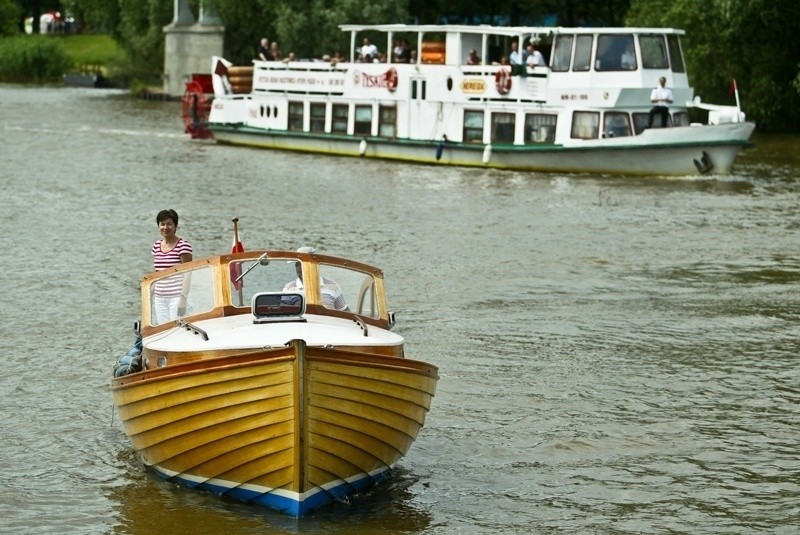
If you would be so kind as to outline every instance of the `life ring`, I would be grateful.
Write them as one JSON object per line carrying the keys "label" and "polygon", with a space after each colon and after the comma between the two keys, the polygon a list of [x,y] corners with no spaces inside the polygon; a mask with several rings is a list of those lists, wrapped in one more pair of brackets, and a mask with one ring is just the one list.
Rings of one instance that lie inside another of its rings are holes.
{"label": "life ring", "polygon": [[495,77],[495,82],[496,88],[499,93],[503,95],[507,94],[510,91],[512,83],[511,81],[510,70],[502,68],[496,72]]}
{"label": "life ring", "polygon": [[386,87],[390,92],[394,92],[396,90],[398,82],[398,74],[395,68],[391,67],[383,76]]}

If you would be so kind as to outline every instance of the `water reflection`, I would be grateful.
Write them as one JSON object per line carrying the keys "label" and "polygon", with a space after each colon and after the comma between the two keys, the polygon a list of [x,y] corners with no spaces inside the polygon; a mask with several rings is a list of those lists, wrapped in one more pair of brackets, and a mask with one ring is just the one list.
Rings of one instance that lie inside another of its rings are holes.
{"label": "water reflection", "polygon": [[180,526],[180,531],[190,530],[194,533],[327,533],[373,534],[378,533],[423,533],[431,523],[431,515],[416,503],[413,488],[418,482],[410,471],[397,467],[386,480],[362,493],[351,497],[348,501],[330,504],[304,517],[298,519],[261,507],[246,504],[209,493],[191,490],[166,481],[147,471],[130,451],[120,452],[119,460],[126,463],[125,484],[113,485],[105,491],[114,504],[115,518],[114,533],[150,535]]}

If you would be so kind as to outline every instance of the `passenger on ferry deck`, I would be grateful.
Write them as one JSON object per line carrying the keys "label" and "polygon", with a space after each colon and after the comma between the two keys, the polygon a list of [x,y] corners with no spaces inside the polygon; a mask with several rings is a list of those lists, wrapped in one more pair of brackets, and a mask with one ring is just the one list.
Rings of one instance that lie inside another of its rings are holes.
{"label": "passenger on ferry deck", "polygon": [[621,57],[621,65],[622,69],[627,70],[636,70],[636,60],[635,56],[633,43],[629,43],[626,49],[623,53]]}
{"label": "passenger on ferry deck", "polygon": [[408,41],[406,39],[402,39],[398,41],[398,45],[395,49],[395,55],[394,62],[401,63],[408,63],[410,59],[410,50]]}
{"label": "passenger on ferry deck", "polygon": [[661,118],[661,127],[667,127],[669,118],[669,112],[668,105],[673,102],[673,96],[671,90],[665,87],[666,82],[666,78],[662,76],[659,80],[659,85],[651,91],[651,101],[654,105],[649,112],[649,117],[648,128],[652,128],[654,115],[658,114]]}
{"label": "passenger on ferry deck", "polygon": [[531,43],[527,46],[528,55],[526,61],[526,63],[529,67],[546,66],[543,56],[535,44]]}
{"label": "passenger on ferry deck", "polygon": [[476,49],[472,48],[469,52],[466,63],[469,65],[480,65],[481,63],[481,59],[479,55],[477,53]]}
{"label": "passenger on ferry deck", "polygon": [[269,61],[269,40],[265,37],[260,40],[260,45],[258,49],[258,58],[263,61]]}
{"label": "passenger on ferry deck", "polygon": [[369,38],[365,37],[363,40],[363,45],[360,51],[361,57],[363,62],[370,63],[378,56],[378,50],[376,46],[370,42]]}
{"label": "passenger on ferry deck", "polygon": [[272,42],[270,46],[269,57],[270,61],[279,61],[283,58],[277,42]]}
{"label": "passenger on ferry deck", "polygon": [[511,52],[508,57],[510,64],[515,65],[525,65],[525,58],[522,52],[518,51],[518,44],[516,40],[511,43]]}

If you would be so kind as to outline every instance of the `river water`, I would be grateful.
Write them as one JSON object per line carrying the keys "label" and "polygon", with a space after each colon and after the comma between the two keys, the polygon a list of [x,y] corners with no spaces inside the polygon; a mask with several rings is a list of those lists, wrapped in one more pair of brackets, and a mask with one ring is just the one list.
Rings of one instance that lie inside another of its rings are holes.
{"label": "river water", "polygon": [[[0,86],[0,290],[0,530],[4,533],[342,533],[797,533],[800,521],[800,136],[760,136],[740,157],[731,176],[669,179],[522,173],[435,167],[235,148],[188,140],[182,133],[179,104],[136,100],[114,91]],[[195,258],[229,251],[235,216],[246,248],[294,248],[305,245],[382,267],[408,356],[437,364],[442,375],[426,427],[390,479],[369,493],[299,520],[162,482],[143,468],[113,413],[108,383],[112,365],[131,345],[138,304],[138,279],[151,267],[150,246],[157,237],[155,214],[165,207],[180,213],[180,233],[194,244]]]}

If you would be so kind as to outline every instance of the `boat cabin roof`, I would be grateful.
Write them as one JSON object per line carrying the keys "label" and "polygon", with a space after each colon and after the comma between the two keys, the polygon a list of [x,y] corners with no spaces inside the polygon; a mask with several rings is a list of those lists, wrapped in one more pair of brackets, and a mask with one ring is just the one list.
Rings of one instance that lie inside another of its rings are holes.
{"label": "boat cabin roof", "polygon": [[562,27],[544,26],[540,27],[526,26],[459,25],[422,25],[388,24],[369,25],[348,24],[339,26],[342,31],[349,32],[356,32],[370,31],[386,33],[459,33],[510,36],[530,35],[591,34],[667,34],[685,35],[685,30],[669,28],[611,27]]}

